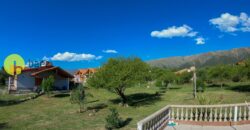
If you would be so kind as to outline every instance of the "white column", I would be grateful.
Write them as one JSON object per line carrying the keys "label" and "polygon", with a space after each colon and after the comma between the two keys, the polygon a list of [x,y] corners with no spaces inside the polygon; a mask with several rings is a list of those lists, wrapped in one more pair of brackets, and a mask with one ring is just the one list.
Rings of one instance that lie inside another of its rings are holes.
{"label": "white column", "polygon": [[234,122],[238,121],[237,120],[238,111],[238,107],[236,105],[234,108]]}

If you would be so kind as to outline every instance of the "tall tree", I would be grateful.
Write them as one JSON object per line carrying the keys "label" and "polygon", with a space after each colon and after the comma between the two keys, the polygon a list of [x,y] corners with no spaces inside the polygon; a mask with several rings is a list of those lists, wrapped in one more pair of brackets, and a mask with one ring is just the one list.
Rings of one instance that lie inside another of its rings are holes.
{"label": "tall tree", "polygon": [[127,97],[125,96],[125,92],[126,88],[135,86],[135,84],[144,82],[148,79],[149,73],[149,66],[139,58],[126,58],[120,57],[122,58],[111,58],[99,69],[97,73],[95,73],[92,77],[87,80],[87,84],[91,87],[99,88],[103,88],[115,93],[120,96],[123,105],[127,103]]}

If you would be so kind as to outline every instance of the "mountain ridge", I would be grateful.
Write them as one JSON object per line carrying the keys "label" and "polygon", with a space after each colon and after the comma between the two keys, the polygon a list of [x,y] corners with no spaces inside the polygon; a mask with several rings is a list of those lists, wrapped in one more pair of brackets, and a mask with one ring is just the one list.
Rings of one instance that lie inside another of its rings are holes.
{"label": "mountain ridge", "polygon": [[220,64],[231,64],[250,58],[250,47],[246,47],[242,48],[236,48],[229,50],[225,50],[215,51],[203,53],[187,56],[176,56],[167,58],[163,58],[147,61],[147,63],[151,65],[151,66],[165,68],[175,68],[180,69],[189,67],[194,65],[197,67],[202,67],[215,65]]}

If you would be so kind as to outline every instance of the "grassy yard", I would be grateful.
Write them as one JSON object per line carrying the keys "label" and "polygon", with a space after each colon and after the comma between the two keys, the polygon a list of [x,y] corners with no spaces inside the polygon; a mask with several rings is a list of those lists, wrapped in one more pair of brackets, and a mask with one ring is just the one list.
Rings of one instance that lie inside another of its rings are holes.
{"label": "grassy yard", "polygon": [[[128,125],[127,125],[121,129],[127,130],[132,129],[136,129],[136,122],[165,106],[169,104],[197,104],[197,101],[192,98],[192,84],[187,84],[185,85],[172,85],[171,88],[161,95],[155,93],[160,90],[155,87],[146,88],[144,87],[140,87],[130,88],[126,90],[126,95],[130,98],[135,100],[130,102],[130,106],[126,108],[118,105],[118,97],[114,94],[102,89],[90,89],[86,90],[94,95],[86,106],[90,109],[86,112],[82,113],[77,112],[79,108],[76,104],[71,104],[69,100],[69,94],[59,94],[49,98],[46,96],[41,96],[36,99],[18,104],[14,104],[10,105],[6,104],[0,104],[0,129],[16,129],[42,130],[46,129],[51,130],[65,130],[70,129],[75,130],[79,129],[100,130],[105,129],[105,118],[109,112],[108,108],[113,107],[117,108],[122,118],[128,121]],[[243,103],[245,100],[250,101],[250,83],[229,83],[231,84],[222,88],[215,86],[207,88],[204,94],[214,98],[220,99],[221,103]],[[0,95],[0,103],[10,100],[13,100],[13,95]],[[90,116],[90,113],[93,114],[93,109],[97,110],[97,112]],[[20,98],[19,96],[15,96],[14,99]]]}

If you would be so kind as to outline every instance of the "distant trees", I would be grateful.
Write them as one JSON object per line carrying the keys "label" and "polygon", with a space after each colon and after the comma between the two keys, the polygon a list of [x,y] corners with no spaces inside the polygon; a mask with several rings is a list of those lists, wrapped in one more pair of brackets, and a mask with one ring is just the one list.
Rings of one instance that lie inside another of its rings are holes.
{"label": "distant trees", "polygon": [[235,64],[219,65],[208,67],[198,69],[197,77],[207,82],[207,83],[211,83],[218,84],[222,87],[225,82],[229,81],[236,82],[245,81],[250,79],[250,60],[245,60],[247,61],[242,61],[241,64]]}
{"label": "distant trees", "polygon": [[53,86],[55,81],[54,76],[51,75],[47,78],[43,79],[41,86],[42,86],[42,90],[46,95],[47,93],[48,98],[49,97],[52,90],[53,90]]}
{"label": "distant trees", "polygon": [[3,68],[0,70],[0,85],[5,85],[6,82],[5,81],[8,76],[5,72]]}
{"label": "distant trees", "polygon": [[120,57],[122,58],[111,58],[91,77],[87,80],[87,84],[91,87],[99,88],[103,88],[115,93],[116,94],[121,98],[123,106],[125,103],[126,105],[128,100],[125,95],[125,91],[128,87],[132,87],[136,84],[146,82],[149,77],[150,77],[149,72],[149,66],[139,58],[126,58]]}
{"label": "distant trees", "polygon": [[211,82],[220,83],[220,85],[222,88],[224,81],[229,79],[229,81],[232,75],[231,74],[231,70],[229,66],[223,65],[218,65],[213,67],[212,67],[208,70],[207,74],[208,74],[210,80],[211,80],[213,81]]}
{"label": "distant trees", "polygon": [[167,69],[153,68],[152,71],[153,69],[152,76],[153,74],[153,79],[157,82],[155,83],[157,87],[167,88],[169,84],[174,82],[176,79],[176,75],[171,70]]}
{"label": "distant trees", "polygon": [[193,77],[193,73],[187,72],[183,72],[183,73],[176,76],[176,83],[178,84],[182,84],[189,83],[192,77]]}

